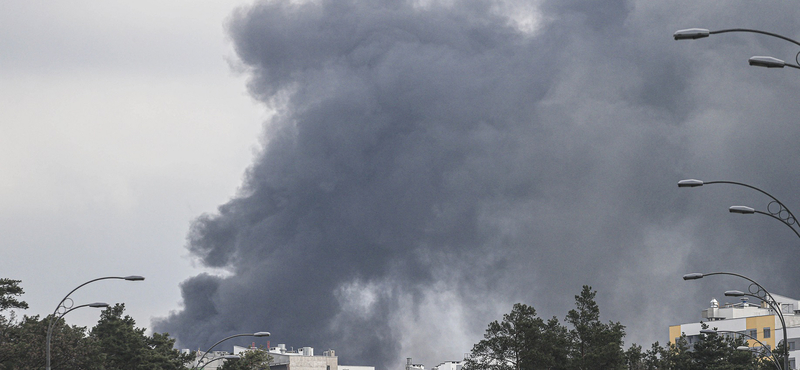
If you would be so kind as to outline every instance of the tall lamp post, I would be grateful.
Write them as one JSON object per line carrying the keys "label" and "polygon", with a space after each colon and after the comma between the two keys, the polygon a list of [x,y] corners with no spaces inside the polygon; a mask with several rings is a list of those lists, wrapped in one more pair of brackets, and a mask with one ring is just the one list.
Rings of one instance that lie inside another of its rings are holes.
{"label": "tall lamp post", "polygon": [[743,183],[731,181],[705,181],[694,179],[686,179],[678,182],[678,187],[697,187],[705,185],[720,184],[728,184],[745,187],[755,190],[769,197],[772,201],[767,204],[766,211],[760,211],[748,206],[733,206],[729,207],[729,212],[739,214],[760,214],[768,216],[781,222],[791,229],[800,238],[800,231],[798,227],[797,219],[786,205],[769,193],[757,187]]}
{"label": "tall lamp post", "polygon": [[[787,329],[784,317],[779,305],[768,291],[761,285],[752,279],[740,274],[728,272],[715,272],[711,273],[691,273],[683,276],[683,280],[695,280],[700,279],[706,276],[719,275],[727,275],[739,277],[751,282],[751,292],[754,285],[756,288],[753,296],[767,303],[777,314],[781,322],[782,326],[784,349],[784,369],[788,369],[789,349],[788,351]],[[738,296],[739,291],[727,291],[725,296]]]}
{"label": "tall lamp post", "polygon": [[[59,303],[49,319],[46,342],[46,370],[51,370],[51,357],[50,352],[52,332],[54,324],[54,317],[59,314],[59,311],[63,311],[58,317],[59,320],[65,315],[75,309],[83,307],[94,307],[98,308],[103,307],[108,307],[108,304],[103,303],[97,303],[81,305],[73,307],[73,301],[69,297],[73,292],[86,285],[100,280],[115,279],[119,279],[129,281],[142,281],[146,279],[142,276],[132,275],[130,276],[120,277],[114,276],[102,277],[90,280],[78,286],[69,292]],[[65,304],[69,300],[70,304]],[[99,305],[104,304],[104,306]]]}
{"label": "tall lamp post", "polygon": [[[770,353],[770,359],[778,370],[782,370],[780,367],[780,363],[777,359],[773,352],[769,348],[769,347],[762,342],[756,338],[747,334],[734,331],[708,329],[704,329],[699,331],[701,334],[712,335],[716,335],[719,333],[727,333],[744,336],[757,342]],[[744,347],[744,349],[750,350],[750,347]],[[743,347],[737,347],[738,350]]]}
{"label": "tall lamp post", "polygon": [[[697,28],[677,30],[673,35],[675,40],[691,40],[708,37],[713,34],[717,34],[733,32],[744,32],[761,34],[785,40],[800,46],[800,42],[784,36],[777,34],[760,30],[740,28],[711,31],[707,29]],[[757,66],[769,68],[779,68],[788,67],[800,69],[800,52],[795,56],[796,65],[787,63],[782,60],[768,56],[754,56],[749,59],[750,66]]]}
{"label": "tall lamp post", "polygon": [[222,339],[217,342],[207,349],[198,361],[196,365],[191,370],[199,369],[198,368],[202,361],[211,351],[214,348],[219,344],[227,340],[237,337],[247,336],[256,337],[265,337],[270,336],[270,332],[263,331],[261,332],[236,334]]}

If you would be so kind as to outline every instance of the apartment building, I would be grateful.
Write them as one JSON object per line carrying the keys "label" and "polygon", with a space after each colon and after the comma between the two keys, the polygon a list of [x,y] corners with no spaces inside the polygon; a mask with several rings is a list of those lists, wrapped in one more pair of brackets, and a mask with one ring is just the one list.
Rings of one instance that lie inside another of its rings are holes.
{"label": "apartment building", "polygon": [[[746,297],[732,303],[720,303],[715,299],[711,299],[709,308],[702,310],[700,322],[669,326],[669,342],[674,343],[684,333],[691,348],[701,337],[702,322],[708,325],[710,329],[720,330],[720,335],[731,336],[744,336],[750,347],[758,347],[765,346],[771,350],[784,339],[784,330],[779,315],[773,308],[762,302],[753,303]],[[778,307],[786,322],[786,332],[789,351],[789,364],[791,369],[796,369],[796,358],[800,358],[800,300],[773,294]]]}

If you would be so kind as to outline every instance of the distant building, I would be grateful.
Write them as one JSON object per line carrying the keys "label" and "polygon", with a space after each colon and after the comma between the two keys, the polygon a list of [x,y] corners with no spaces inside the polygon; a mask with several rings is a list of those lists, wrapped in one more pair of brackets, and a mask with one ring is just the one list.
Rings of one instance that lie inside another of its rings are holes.
{"label": "distant building", "polygon": [[278,346],[269,348],[269,353],[273,358],[270,364],[270,370],[339,370],[338,360],[333,350],[324,351],[321,356],[315,356],[313,347],[303,347],[296,350],[291,349],[287,350],[285,344],[278,344]]}
{"label": "distant building", "polygon": [[[375,370],[374,366],[338,365],[338,359],[335,354],[334,350],[323,351],[322,356],[315,356],[313,347],[301,347],[296,350],[292,348],[287,349],[285,344],[278,344],[278,346],[269,348],[268,352],[272,358],[269,364],[271,370]],[[257,348],[254,344],[250,347],[233,346],[233,355],[241,355],[246,351]],[[204,364],[210,359],[231,354],[223,351],[214,351],[204,358]],[[224,360],[217,360],[204,368],[208,370],[213,370],[222,366]],[[202,356],[203,352],[198,350],[197,359],[192,363],[190,367],[197,365],[197,360]]]}
{"label": "distant building", "polygon": [[424,365],[422,364],[413,364],[412,362],[412,358],[407,358],[407,362],[406,365],[405,370],[424,370]]}
{"label": "distant building", "polygon": [[[746,334],[757,339],[771,350],[779,343],[783,341],[783,330],[780,319],[776,312],[765,303],[753,304],[745,298],[736,303],[727,303],[720,305],[716,299],[711,300],[710,307],[702,311],[702,320],[712,329]],[[796,359],[800,354],[800,300],[772,294],[786,322],[787,329],[786,333],[789,351],[789,365],[790,369],[796,369]],[[690,348],[701,339],[701,322],[669,326],[669,341],[674,344],[682,334],[686,335]],[[750,347],[761,347],[759,343],[744,336]],[[739,336],[736,334],[719,333],[728,336]]]}
{"label": "distant building", "polygon": [[[216,358],[231,354],[224,351],[210,351],[203,359],[203,363],[208,364],[207,366],[198,367],[207,370],[215,370],[222,366],[226,360],[225,359],[221,359],[211,362],[210,361]],[[207,352],[205,352],[199,350],[195,352],[195,358],[190,364],[189,368],[192,368],[198,366],[198,362],[203,356]],[[181,353],[187,354],[192,352],[188,349],[182,349]]]}
{"label": "distant building", "polygon": [[432,368],[431,370],[461,370],[464,364],[464,361],[446,361]]}

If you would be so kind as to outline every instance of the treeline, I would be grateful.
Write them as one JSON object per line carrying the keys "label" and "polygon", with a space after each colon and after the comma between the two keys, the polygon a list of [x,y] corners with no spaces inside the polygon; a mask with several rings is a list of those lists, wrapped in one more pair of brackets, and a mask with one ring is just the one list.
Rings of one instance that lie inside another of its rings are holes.
{"label": "treeline", "polygon": [[[85,327],[67,325],[63,319],[54,321],[51,339],[51,365],[53,369],[66,370],[141,369],[183,370],[194,358],[194,354],[182,354],[173,348],[175,340],[164,334],[155,333],[151,336],[145,335],[145,328],[136,328],[134,319],[124,313],[124,304],[118,304],[102,311],[98,324],[89,330]],[[18,280],[0,279],[0,370],[44,369],[46,362],[46,336],[50,317],[24,316],[20,319],[12,313],[6,314],[9,309],[28,309],[28,304],[17,298],[24,294]]]}
{"label": "treeline", "polygon": [[[656,341],[646,351],[636,343],[624,348],[625,326],[618,322],[600,322],[600,309],[595,301],[596,291],[585,285],[580,294],[575,296],[575,309],[569,311],[561,323],[556,316],[546,320],[539,317],[533,307],[519,303],[500,321],[490,322],[481,341],[474,346],[465,363],[464,370],[713,370],[771,370],[784,362],[782,357],[771,358],[769,351],[753,352],[736,349],[747,344],[744,339],[704,335],[690,346],[685,337],[663,347]],[[52,332],[51,359],[52,368],[62,370],[149,370],[153,369],[172,370],[186,369],[195,357],[194,353],[182,354],[173,348],[175,340],[165,333],[148,336],[143,328],[137,328],[133,319],[124,313],[124,305],[118,304],[103,311],[97,324],[92,328],[67,325],[63,319],[55,321]],[[18,298],[23,294],[20,281],[0,278],[0,370],[43,369],[45,364],[46,333],[50,317],[24,316],[20,319],[12,313],[5,315],[11,309],[26,309],[29,305]],[[264,351],[247,351],[241,360],[225,362],[222,370],[268,369],[269,355]],[[773,352],[783,353],[781,345]]]}
{"label": "treeline", "polygon": [[[583,286],[581,293],[575,296],[576,308],[568,312],[562,324],[556,316],[546,320],[538,317],[533,307],[519,303],[514,305],[510,313],[504,315],[502,321],[491,322],[485,332],[484,339],[475,345],[465,362],[464,370],[698,370],[702,369],[723,370],[775,370],[776,366],[768,351],[762,352],[743,351],[736,348],[747,345],[741,337],[731,338],[714,335],[703,335],[699,341],[690,346],[684,336],[676,342],[662,346],[656,341],[646,351],[636,343],[624,348],[625,326],[618,322],[601,322],[599,308],[595,300],[596,292],[589,286]],[[777,362],[782,364],[782,357],[776,357]]]}
{"label": "treeline", "polygon": [[[196,352],[183,354],[174,348],[175,341],[166,333],[155,333],[151,336],[147,335],[144,328],[137,328],[134,319],[124,313],[124,304],[118,304],[102,311],[98,324],[91,328],[67,325],[63,319],[54,320],[51,338],[51,368],[61,370],[185,370],[192,367]],[[28,304],[19,298],[24,293],[19,280],[0,278],[0,370],[44,369],[46,364],[46,336],[51,317],[27,316],[18,319],[10,309],[28,309]],[[265,349],[244,351],[237,360],[225,361],[219,370],[268,370],[271,357]],[[201,366],[209,363],[210,358],[205,358]]]}

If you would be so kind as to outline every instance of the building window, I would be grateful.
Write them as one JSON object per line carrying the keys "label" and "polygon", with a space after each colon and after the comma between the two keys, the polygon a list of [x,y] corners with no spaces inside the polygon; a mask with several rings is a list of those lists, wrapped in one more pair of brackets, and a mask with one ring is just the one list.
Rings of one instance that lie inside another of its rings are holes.
{"label": "building window", "polygon": [[766,327],[764,328],[763,329],[763,338],[770,338],[771,336],[771,329],[772,328]]}
{"label": "building window", "polygon": [[797,342],[793,341],[789,341],[788,344],[788,348],[790,351],[794,351],[795,349],[795,343]]}
{"label": "building window", "polygon": [[790,369],[794,369],[796,368],[795,363],[795,358],[789,358],[789,367]]}
{"label": "building window", "polygon": [[750,329],[749,331],[749,335],[753,338],[757,338],[757,329]]}

